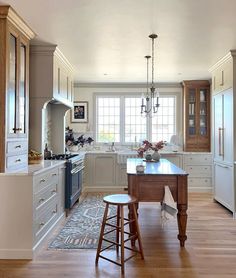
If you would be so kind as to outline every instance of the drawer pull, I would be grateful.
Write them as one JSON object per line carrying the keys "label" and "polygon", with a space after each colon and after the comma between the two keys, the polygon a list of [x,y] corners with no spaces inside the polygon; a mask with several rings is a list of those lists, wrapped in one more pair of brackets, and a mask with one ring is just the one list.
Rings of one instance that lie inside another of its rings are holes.
{"label": "drawer pull", "polygon": [[18,162],[21,162],[21,159],[19,159],[15,160],[16,164]]}
{"label": "drawer pull", "polygon": [[57,176],[57,174],[55,173],[53,173],[52,176]]}
{"label": "drawer pull", "polygon": [[14,149],[21,148],[21,145],[18,145],[14,147],[16,148]]}
{"label": "drawer pull", "polygon": [[57,191],[58,190],[54,189],[50,192],[53,194],[57,192]]}
{"label": "drawer pull", "polygon": [[44,200],[46,199],[43,198],[39,199],[39,203],[46,201]]}
{"label": "drawer pull", "polygon": [[45,224],[46,223],[42,222],[38,225],[40,225],[40,227],[44,226]]}
{"label": "drawer pull", "polygon": [[42,179],[41,178],[40,183],[45,182],[45,179]]}
{"label": "drawer pull", "polygon": [[56,208],[55,210],[52,211],[52,214],[56,214],[57,212]]}
{"label": "drawer pull", "polygon": [[192,167],[189,168],[192,170]]}

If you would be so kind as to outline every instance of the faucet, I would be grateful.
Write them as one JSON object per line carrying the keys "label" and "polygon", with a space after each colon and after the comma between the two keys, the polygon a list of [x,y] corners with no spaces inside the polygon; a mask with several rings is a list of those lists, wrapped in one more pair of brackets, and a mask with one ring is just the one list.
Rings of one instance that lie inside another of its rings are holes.
{"label": "faucet", "polygon": [[116,143],[112,142],[110,149],[111,151],[115,151],[115,147],[114,144]]}

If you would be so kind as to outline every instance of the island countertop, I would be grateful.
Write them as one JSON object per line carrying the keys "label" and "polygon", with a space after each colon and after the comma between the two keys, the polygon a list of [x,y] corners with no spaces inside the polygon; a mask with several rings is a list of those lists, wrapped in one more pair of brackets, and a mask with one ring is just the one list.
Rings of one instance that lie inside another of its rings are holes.
{"label": "island countertop", "polygon": [[[128,158],[127,161],[127,174],[130,175],[180,175],[188,175],[185,171],[180,168],[177,167],[177,166],[166,159],[160,159],[160,161],[156,162],[147,162],[145,161],[141,158]],[[143,165],[145,169],[144,168],[144,173],[137,173],[136,168],[137,165]]]}

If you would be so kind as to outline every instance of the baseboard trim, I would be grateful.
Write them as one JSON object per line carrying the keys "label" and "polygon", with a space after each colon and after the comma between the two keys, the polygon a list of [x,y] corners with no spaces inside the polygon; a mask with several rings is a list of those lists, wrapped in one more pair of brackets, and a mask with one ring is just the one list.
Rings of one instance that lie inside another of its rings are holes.
{"label": "baseboard trim", "polygon": [[27,259],[32,260],[33,258],[33,250],[31,249],[0,249],[0,259]]}
{"label": "baseboard trim", "polygon": [[83,190],[84,193],[91,192],[120,192],[118,193],[123,192],[127,192],[127,186],[121,186],[117,187],[111,186],[112,187],[106,186],[104,187],[84,187]]}

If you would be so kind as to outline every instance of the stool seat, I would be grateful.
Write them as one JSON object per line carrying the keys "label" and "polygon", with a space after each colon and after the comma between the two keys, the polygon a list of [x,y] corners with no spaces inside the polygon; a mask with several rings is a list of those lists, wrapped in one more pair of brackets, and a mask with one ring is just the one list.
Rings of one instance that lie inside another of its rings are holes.
{"label": "stool seat", "polygon": [[135,203],[137,203],[137,198],[129,195],[127,194],[116,194],[112,195],[104,196],[103,201],[106,203],[114,205],[127,205]]}

